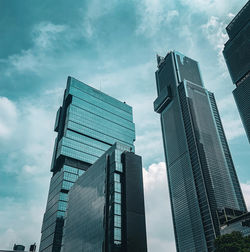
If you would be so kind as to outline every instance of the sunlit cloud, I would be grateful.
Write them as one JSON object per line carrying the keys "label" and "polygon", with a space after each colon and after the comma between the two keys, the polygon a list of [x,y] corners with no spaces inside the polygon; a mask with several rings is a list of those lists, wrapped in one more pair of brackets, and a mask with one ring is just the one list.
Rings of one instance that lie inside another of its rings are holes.
{"label": "sunlit cloud", "polygon": [[17,122],[17,109],[15,104],[6,97],[0,97],[0,139],[3,138],[9,138],[13,132],[14,128],[15,129]]}
{"label": "sunlit cloud", "polygon": [[[8,8],[3,12],[1,24],[9,28],[0,42],[3,49],[0,53],[1,94],[0,101],[0,149],[1,185],[2,193],[1,202],[6,202],[6,207],[0,210],[1,225],[0,230],[0,243],[2,248],[11,248],[14,242],[24,243],[39,242],[40,237],[41,219],[44,212],[51,173],[50,166],[55,134],[53,130],[56,111],[61,104],[67,76],[72,76],[118,99],[126,102],[133,107],[134,120],[136,125],[136,153],[142,156],[144,171],[145,199],[146,204],[149,251],[175,251],[164,158],[160,119],[159,115],[153,111],[153,102],[156,97],[156,89],[154,72],[157,68],[155,56],[157,52],[163,56],[170,50],[175,49],[199,61],[206,87],[215,92],[224,127],[231,144],[235,144],[243,135],[243,128],[231,92],[233,88],[221,52],[226,37],[225,26],[244,4],[245,0],[234,1],[218,0],[205,1],[201,0],[156,0],[128,1],[122,2],[118,0],[65,1],[60,4],[46,0],[29,5],[15,0],[15,7],[7,2]],[[239,158],[235,160],[235,165],[247,170],[249,155],[245,154],[245,165]],[[11,24],[10,15],[15,12],[12,8],[19,9]],[[18,13],[33,13],[20,18]],[[17,30],[22,34],[17,41]],[[49,11],[53,11],[54,15],[48,15]],[[48,3],[50,8],[44,8]],[[20,21],[20,27],[15,24]]]}
{"label": "sunlit cloud", "polygon": [[147,235],[148,243],[148,247],[149,251],[165,251],[168,247],[168,251],[172,252],[176,251],[173,233],[172,217],[170,208],[170,204],[166,172],[166,167],[164,162],[149,165],[148,169],[143,169],[144,188],[146,212]]}

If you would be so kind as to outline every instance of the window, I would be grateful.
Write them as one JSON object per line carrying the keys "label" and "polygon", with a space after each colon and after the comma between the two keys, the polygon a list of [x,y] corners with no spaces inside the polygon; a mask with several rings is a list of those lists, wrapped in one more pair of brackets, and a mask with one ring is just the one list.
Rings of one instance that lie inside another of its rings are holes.
{"label": "window", "polygon": [[57,217],[64,217],[65,216],[65,212],[59,211],[57,211]]}
{"label": "window", "polygon": [[115,182],[114,185],[114,191],[119,192],[121,192],[121,183],[117,182]]}
{"label": "window", "polygon": [[69,190],[73,185],[73,183],[67,181],[63,181],[62,188],[63,189]]}
{"label": "window", "polygon": [[116,204],[115,202],[114,207],[114,213],[118,215],[121,215],[121,205],[120,204]]}
{"label": "window", "polygon": [[78,175],[66,172],[64,172],[64,179],[69,181],[74,182],[77,180],[78,176]]}
{"label": "window", "polygon": [[114,216],[114,226],[117,227],[121,227],[121,216],[115,215]]}
{"label": "window", "polygon": [[67,206],[67,202],[61,201],[59,201],[58,210],[65,211],[66,211]]}
{"label": "window", "polygon": [[116,192],[114,194],[114,202],[119,203],[121,203],[121,194]]}
{"label": "window", "polygon": [[80,176],[86,171],[83,170],[79,170],[79,176]]}
{"label": "window", "polygon": [[78,169],[65,165],[63,166],[63,170],[69,172],[77,174]]}
{"label": "window", "polygon": [[64,201],[68,201],[68,195],[69,194],[65,193],[60,192],[59,200]]}
{"label": "window", "polygon": [[119,182],[120,182],[120,175],[116,173],[114,173],[114,181]]}
{"label": "window", "polygon": [[116,162],[116,170],[122,172],[123,171],[122,166],[123,165],[119,162]]}
{"label": "window", "polygon": [[121,241],[121,229],[119,228],[114,228],[114,240],[117,241]]}

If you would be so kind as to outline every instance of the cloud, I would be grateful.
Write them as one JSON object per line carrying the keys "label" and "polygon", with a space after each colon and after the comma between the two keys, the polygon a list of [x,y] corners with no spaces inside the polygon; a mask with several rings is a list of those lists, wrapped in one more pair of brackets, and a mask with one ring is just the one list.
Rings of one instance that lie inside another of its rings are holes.
{"label": "cloud", "polygon": [[202,25],[202,30],[207,39],[217,53],[218,57],[218,63],[221,68],[225,71],[227,71],[225,61],[222,52],[223,51],[225,42],[228,40],[228,36],[225,30],[225,25],[226,27],[225,21],[220,21],[219,17],[211,16],[206,24]]}
{"label": "cloud", "polygon": [[[61,103],[67,75],[73,76],[107,93],[133,106],[134,118],[136,125],[136,152],[143,156],[144,167],[151,167],[144,175],[146,183],[145,193],[146,207],[149,214],[147,218],[149,246],[152,251],[164,251],[169,247],[174,249],[174,243],[168,194],[165,171],[160,162],[164,157],[159,115],[154,112],[152,103],[156,96],[154,72],[156,68],[155,52],[164,54],[170,49],[175,49],[199,61],[208,87],[213,87],[212,91],[217,90],[219,105],[227,136],[231,139],[239,138],[243,131],[236,107],[230,99],[224,100],[230,92],[231,87],[223,84],[232,82],[222,76],[228,70],[217,67],[218,54],[221,50],[224,38],[219,35],[225,21],[225,25],[243,4],[243,0],[225,3],[225,0],[219,1],[186,0],[181,1],[167,0],[144,0],[126,4],[116,0],[105,1],[95,0],[86,2],[74,1],[71,12],[75,19],[67,17],[68,8],[63,13],[49,17],[41,11],[38,19],[32,20],[29,26],[25,34],[29,34],[26,39],[32,41],[24,46],[18,40],[18,46],[12,50],[10,55],[0,61],[1,86],[5,97],[14,108],[12,112],[0,111],[0,125],[4,125],[4,130],[0,127],[0,141],[1,193],[0,201],[4,203],[4,195],[11,197],[13,201],[22,198],[23,205],[10,203],[11,208],[5,210],[10,212],[1,216],[16,216],[15,205],[24,216],[16,220],[17,230],[21,227],[28,227],[28,218],[24,213],[30,214],[29,206],[38,204],[33,199],[40,198],[38,214],[43,215],[50,178],[49,170],[55,135],[52,131],[56,110]],[[21,237],[7,221],[0,228],[0,237]],[[41,222],[32,226],[37,232],[36,242],[40,237]],[[30,241],[28,232],[26,236],[22,236],[20,242]],[[8,40],[12,42],[16,35],[14,28]],[[242,169],[247,169],[247,162],[242,162]],[[162,231],[161,221],[167,227]],[[248,158],[246,153],[240,160]],[[167,200],[163,202],[161,195]],[[161,215],[166,217],[160,221]],[[151,188],[154,194],[146,188]],[[157,170],[162,177],[158,177]]]}
{"label": "cloud", "polygon": [[[175,246],[174,235],[170,205],[169,195],[167,182],[166,167],[164,161],[159,163],[150,165],[148,169],[143,169],[144,194],[145,200],[146,218],[147,234],[148,250],[150,251],[165,252],[167,247],[169,252],[175,252],[176,250]],[[241,183],[241,186],[248,210],[250,209],[250,183]]]}
{"label": "cloud", "polygon": [[200,13],[202,12],[208,15],[208,16],[212,15],[216,15],[223,16],[231,10],[236,10],[238,13],[240,6],[243,6],[245,1],[241,0],[237,1],[231,0],[180,0],[180,3],[184,6],[189,7],[189,11],[193,12],[194,13]]}
{"label": "cloud", "polygon": [[52,46],[52,42],[56,40],[57,40],[57,38],[58,34],[66,30],[68,28],[64,25],[56,25],[50,22],[42,22],[35,26],[33,32],[33,38],[35,46],[40,48],[47,49]]}
{"label": "cloud", "polygon": [[167,181],[166,168],[164,162],[159,162],[161,163],[156,163],[149,166],[148,170],[144,169],[143,170],[144,193],[145,201],[146,220],[147,234],[148,250],[154,252],[152,251],[162,252],[166,251],[166,247],[169,252],[176,252],[175,246],[174,235],[170,205],[169,195]]}
{"label": "cloud", "polygon": [[9,128],[11,128],[9,122],[13,117],[15,126],[9,134],[8,139],[0,140],[0,145],[1,181],[0,186],[1,192],[0,201],[4,203],[0,210],[1,227],[0,228],[0,243],[2,248],[11,248],[14,243],[26,243],[27,246],[36,241],[38,243],[40,239],[40,233],[50,179],[51,175],[50,170],[50,165],[53,149],[54,138],[53,127],[57,105],[57,90],[46,92],[37,97],[27,100],[19,100],[14,103],[10,100],[6,98],[1,98],[0,101],[1,106],[0,117]]}
{"label": "cloud", "polygon": [[[13,102],[5,98],[4,100],[7,105],[5,113],[9,113],[5,117],[0,115],[1,120],[4,120],[3,125],[5,125],[8,130],[8,138],[1,142],[0,141],[1,155],[5,155],[6,161],[2,166],[4,170],[13,173],[19,173],[21,168],[29,173],[32,171],[32,167],[39,167],[36,173],[42,172],[44,163],[49,168],[49,160],[52,156],[53,138],[53,124],[57,107],[55,106],[56,98],[45,104],[43,102],[54,95],[42,95],[42,97],[27,101],[23,100],[16,102],[14,107]],[[55,107],[51,112],[51,107]]]}
{"label": "cloud", "polygon": [[16,122],[17,116],[17,109],[15,103],[11,101],[6,97],[0,97],[0,139],[3,138],[5,139],[10,137],[11,133],[12,133],[16,126],[17,120]]}
{"label": "cloud", "polygon": [[156,0],[152,1],[148,0],[138,1],[137,8],[138,15],[140,22],[136,31],[139,34],[143,34],[144,36],[151,37],[153,36],[165,26],[171,22],[175,18],[179,16],[179,12],[175,9],[174,8],[175,6],[174,1],[170,0],[165,1],[163,0]]}
{"label": "cloud", "polygon": [[244,128],[235,104],[234,99],[232,94],[229,94],[229,95],[222,99],[218,99],[217,103],[220,113],[222,122],[225,133],[228,140],[232,140],[245,134]]}
{"label": "cloud", "polygon": [[0,242],[2,249],[7,248],[11,249],[15,243],[25,245],[27,250],[29,245],[39,241],[40,237],[41,224],[43,216],[43,211],[44,207],[43,203],[40,199],[23,202],[18,201],[14,198],[1,198],[1,201],[4,202],[0,210],[0,216],[1,222],[0,233],[1,231]]}
{"label": "cloud", "polygon": [[9,67],[8,76],[16,71],[25,73],[32,72],[37,74],[41,73],[42,68],[47,68],[49,64],[50,58],[49,56],[54,49],[56,45],[58,46],[57,42],[61,37],[61,33],[66,31],[67,27],[64,25],[56,25],[52,23],[48,22],[41,22],[33,27],[33,32],[32,30],[33,38],[33,44],[31,48],[24,50],[17,54],[11,55],[5,61]]}
{"label": "cloud", "polygon": [[94,35],[98,35],[95,24],[97,20],[101,19],[102,17],[106,15],[113,10],[114,10],[116,5],[121,2],[117,0],[101,1],[103,0],[93,0],[88,4],[86,9],[82,9],[83,17],[83,26],[82,31],[79,31],[82,35],[84,37],[87,39],[92,39]]}

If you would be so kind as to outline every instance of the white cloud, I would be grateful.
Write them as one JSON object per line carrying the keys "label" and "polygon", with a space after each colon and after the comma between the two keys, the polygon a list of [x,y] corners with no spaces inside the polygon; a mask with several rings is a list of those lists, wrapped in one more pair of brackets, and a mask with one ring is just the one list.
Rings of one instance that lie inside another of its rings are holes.
{"label": "white cloud", "polygon": [[[174,233],[172,223],[172,219],[170,207],[169,193],[168,191],[166,169],[164,161],[159,163],[150,165],[148,170],[143,169],[144,191],[146,214],[147,237],[148,247],[148,251],[153,251],[162,252],[166,251],[166,247],[169,252],[176,252],[174,237]],[[250,183],[241,183],[242,190],[247,206],[248,210],[250,210]]]}
{"label": "white cloud", "polygon": [[[50,170],[50,165],[53,148],[54,139],[53,126],[57,107],[55,93],[46,92],[36,99],[24,100],[20,100],[13,105],[11,101],[6,98],[4,99],[5,113],[12,115],[16,118],[15,122],[17,125],[9,135],[8,139],[0,141],[1,159],[4,155],[4,161],[1,165],[1,185],[5,191],[0,198],[0,202],[5,202],[0,210],[0,217],[1,221],[0,232],[0,243],[2,248],[11,248],[15,242],[21,244],[26,243],[27,246],[36,241],[38,243],[40,239],[40,233],[50,179],[51,175]],[[12,177],[12,183],[5,182],[4,178],[8,179]],[[6,194],[11,196],[8,197],[2,196]],[[18,110],[13,108],[18,107]]]}
{"label": "white cloud", "polygon": [[236,10],[237,13],[241,7],[239,6],[243,6],[245,1],[243,0],[233,1],[235,0],[180,0],[180,1],[184,7],[185,6],[189,7],[189,11],[201,13],[202,12],[208,15],[208,16],[213,15],[218,15],[223,16],[231,10]]}
{"label": "white cloud", "polygon": [[[0,113],[0,117],[4,120],[2,124],[7,126],[8,132],[8,138],[0,142],[0,148],[2,148],[2,154],[6,152],[6,161],[3,165],[4,170],[10,172],[19,173],[23,167],[22,171],[24,172],[31,173],[35,166],[40,168],[36,172],[46,172],[46,165],[48,171],[52,154],[53,142],[53,127],[56,111],[56,106],[54,105],[55,99],[51,100],[46,104],[42,103],[54,95],[46,95],[36,99],[37,100],[22,101],[16,102],[17,110],[11,101],[5,98],[5,104],[7,104],[5,114],[8,113],[6,116],[2,115],[4,110]],[[55,107],[52,111],[50,106]],[[16,161],[21,158],[22,157],[20,161]]]}
{"label": "white cloud", "polygon": [[168,11],[167,16],[167,20],[165,21],[170,22],[174,19],[174,18],[179,16],[179,12],[176,10],[170,10],[172,11]]}
{"label": "white cloud", "polygon": [[232,140],[236,138],[245,134],[245,131],[243,127],[242,122],[239,116],[234,99],[232,93],[224,98],[217,101],[218,108],[220,112],[222,122],[224,130],[228,140]]}
{"label": "white cloud", "polygon": [[228,16],[231,20],[235,17],[235,14],[231,13],[229,13]]}
{"label": "white cloud", "polygon": [[43,23],[39,23],[35,28],[34,26],[33,36],[34,34],[34,40],[35,46],[40,48],[47,49],[47,48],[52,46],[52,42],[53,42],[57,39],[57,35],[62,32],[66,30],[68,28],[64,25],[56,25],[52,23],[48,22],[41,22]]}
{"label": "white cloud", "polygon": [[165,162],[161,162],[157,164],[153,164],[149,166],[148,170],[143,169],[144,194],[145,200],[146,221],[147,233],[148,251],[165,252],[167,247],[167,251],[172,252],[176,252],[175,246],[174,235],[170,205],[169,195],[167,181]]}
{"label": "white cloud", "polygon": [[3,138],[8,138],[11,134],[16,126],[17,120],[16,122],[17,116],[17,109],[15,104],[7,98],[5,97],[0,97],[0,139]]}
{"label": "white cloud", "polygon": [[[26,50],[22,50],[20,54],[11,55],[8,60],[10,64],[14,69],[20,72],[22,72],[29,71],[38,73],[41,66],[41,61],[38,59],[40,58],[38,55],[34,54],[34,51],[30,49]],[[9,74],[10,76],[10,73]]]}
{"label": "white cloud", "polygon": [[[7,64],[7,69],[5,69],[5,75],[10,76],[17,71],[24,73],[31,72],[42,75],[43,68],[50,68],[51,60],[52,60],[51,53],[58,45],[58,41],[62,34],[66,34],[67,26],[63,25],[56,25],[50,22],[41,22],[34,26],[32,31],[33,37],[33,45],[29,49],[23,50],[16,54],[11,55],[6,59],[2,62]],[[70,39],[70,34],[66,37]],[[63,42],[65,39],[61,39]]]}
{"label": "white cloud", "polygon": [[149,37],[153,36],[159,31],[163,28],[164,25],[166,25],[172,21],[175,17],[179,16],[179,12],[175,9],[174,8],[175,6],[174,1],[170,0],[153,0],[155,1],[148,0],[144,0],[142,1],[138,1],[137,6],[138,15],[140,18],[140,22],[137,29],[137,33],[139,34],[143,34],[147,37]]}
{"label": "white cloud", "polygon": [[97,0],[94,0],[90,1],[87,7],[87,9],[82,9],[84,19],[83,20],[83,27],[80,28],[83,30],[79,31],[79,35],[80,34],[87,39],[91,39],[96,32],[95,25],[95,21],[99,19],[103,16],[110,12],[111,10],[115,8],[115,5],[121,3],[117,0],[111,0],[107,1]]}
{"label": "white cloud", "polygon": [[40,240],[41,223],[42,223],[44,204],[43,200],[39,199],[25,202],[21,202],[16,199],[10,198],[2,198],[1,201],[4,200],[4,205],[1,207],[0,212],[1,225],[0,230],[1,233],[0,238],[1,249],[11,249],[15,243],[20,244],[25,244],[26,248],[30,245]]}
{"label": "white cloud", "polygon": [[219,66],[221,66],[224,71],[228,71],[226,69],[225,61],[222,53],[224,46],[225,42],[228,40],[228,36],[225,30],[226,25],[224,21],[220,21],[219,17],[211,16],[206,24],[202,25],[202,30],[204,34],[209,42],[214,48],[214,49],[217,53]]}

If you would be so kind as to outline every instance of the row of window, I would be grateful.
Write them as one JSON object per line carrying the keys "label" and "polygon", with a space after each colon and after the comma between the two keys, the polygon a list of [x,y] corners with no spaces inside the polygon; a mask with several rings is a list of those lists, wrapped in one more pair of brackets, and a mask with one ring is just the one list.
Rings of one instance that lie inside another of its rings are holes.
{"label": "row of window", "polygon": [[72,101],[72,105],[79,106],[80,108],[84,108],[84,110],[86,110],[95,114],[102,117],[106,118],[115,122],[119,122],[119,124],[124,125],[122,126],[128,127],[133,130],[134,130],[134,125],[132,121],[132,116],[130,120],[125,119],[119,115],[116,115],[110,112],[113,110],[110,110],[108,111],[84,101],[85,100],[78,99],[80,98],[73,97]]}
{"label": "row of window", "polygon": [[65,146],[62,146],[59,154],[65,155],[66,156],[71,157],[75,159],[78,159],[85,162],[92,164],[98,159],[98,157],[87,154],[76,150],[74,150]]}
{"label": "row of window", "polygon": [[134,149],[133,143],[125,142],[120,139],[108,136],[108,135],[101,133],[92,129],[79,124],[77,122],[69,121],[71,120],[67,121],[66,126],[69,129],[77,131],[81,133],[89,136],[99,140],[107,143],[108,144],[112,145],[116,142],[121,142],[125,144],[123,145],[130,146],[128,147]]}
{"label": "row of window", "polygon": [[64,174],[63,179],[71,182],[75,182],[78,178],[78,175],[66,172],[64,172]]}
{"label": "row of window", "polygon": [[63,201],[59,201],[58,206],[58,210],[63,211],[65,212],[67,208],[67,202]]}
{"label": "row of window", "polygon": [[62,145],[69,147],[78,151],[79,151],[92,155],[99,157],[105,152],[102,150],[97,149],[93,147],[80,143],[68,138],[64,137],[63,137],[61,141],[62,141]]}
{"label": "row of window", "polygon": [[76,122],[84,126],[90,127],[91,128],[102,133],[106,134],[110,136],[114,136],[125,141],[127,140],[125,139],[134,139],[135,137],[134,131],[131,130],[117,124],[110,122],[106,120],[101,120],[101,118],[91,113],[86,112],[80,114],[72,105],[69,110],[68,119]]}
{"label": "row of window", "polygon": [[80,176],[86,171],[79,169],[66,165],[63,166],[63,171],[75,174],[79,176]]}
{"label": "row of window", "polygon": [[103,143],[99,141],[93,140],[93,139],[83,135],[77,133],[70,130],[67,130],[66,133],[66,137],[70,138],[71,139],[75,140],[84,144],[89,145],[95,148],[105,151],[110,148],[110,145]]}
{"label": "row of window", "polygon": [[79,91],[79,86],[71,86],[69,92],[74,96],[78,97],[82,99],[87,95],[87,99],[86,100],[91,103],[96,105],[109,111],[114,111],[112,112],[123,117],[129,120],[132,120],[132,109],[127,106],[128,111],[124,111],[124,109],[117,108],[117,106],[115,106],[115,107],[110,104],[110,99],[105,99],[105,101],[101,100],[97,98],[87,94],[80,90]]}
{"label": "row of window", "polygon": [[113,186],[114,186],[113,190],[114,196],[114,244],[118,244],[117,245],[121,244],[122,239],[121,234],[122,223],[121,222],[121,214],[122,216],[121,209],[121,181],[120,174],[119,174],[115,172],[113,175],[113,179],[114,181]]}

